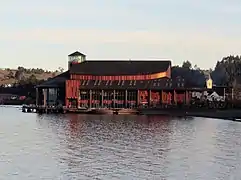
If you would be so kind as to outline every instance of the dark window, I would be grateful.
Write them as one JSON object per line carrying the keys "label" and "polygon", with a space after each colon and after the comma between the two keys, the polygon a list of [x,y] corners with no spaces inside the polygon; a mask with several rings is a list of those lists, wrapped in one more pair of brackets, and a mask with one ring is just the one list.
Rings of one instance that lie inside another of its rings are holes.
{"label": "dark window", "polygon": [[131,80],[129,85],[132,86],[132,80]]}
{"label": "dark window", "polygon": [[90,80],[88,80],[86,84],[87,86],[89,84]]}
{"label": "dark window", "polygon": [[98,80],[95,80],[94,86],[96,86],[98,82]]}

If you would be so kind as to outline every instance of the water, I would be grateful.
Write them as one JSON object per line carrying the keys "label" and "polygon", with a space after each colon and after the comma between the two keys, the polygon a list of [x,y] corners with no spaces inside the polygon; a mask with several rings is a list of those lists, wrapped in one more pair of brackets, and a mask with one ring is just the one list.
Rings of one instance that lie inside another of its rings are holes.
{"label": "water", "polygon": [[185,119],[171,119],[167,117],[123,116],[57,115],[46,115],[40,116],[36,114],[26,113],[22,113],[18,108],[10,107],[0,107],[0,180],[18,180],[22,179],[27,180],[51,179],[49,180],[96,179],[110,180],[119,179],[158,179],[172,179],[177,180],[188,179],[192,180],[200,179],[204,180],[223,179],[241,179],[241,142],[240,138],[241,130],[241,123],[229,121],[203,118]]}

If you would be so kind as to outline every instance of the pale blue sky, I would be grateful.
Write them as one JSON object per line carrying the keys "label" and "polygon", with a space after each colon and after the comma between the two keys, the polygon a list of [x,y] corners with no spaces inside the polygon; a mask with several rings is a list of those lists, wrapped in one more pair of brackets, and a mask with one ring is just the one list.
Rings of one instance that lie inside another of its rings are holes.
{"label": "pale blue sky", "polygon": [[13,68],[20,65],[28,67],[41,67],[47,69],[57,69],[59,66],[67,68],[67,55],[77,50],[86,54],[88,59],[172,59],[173,64],[180,64],[185,60],[190,60],[192,63],[204,68],[213,67],[218,59],[219,60],[224,56],[235,54],[241,55],[241,0],[43,0],[39,1],[31,0],[7,0],[1,2],[0,9],[0,54],[1,56],[0,67],[9,67]]}

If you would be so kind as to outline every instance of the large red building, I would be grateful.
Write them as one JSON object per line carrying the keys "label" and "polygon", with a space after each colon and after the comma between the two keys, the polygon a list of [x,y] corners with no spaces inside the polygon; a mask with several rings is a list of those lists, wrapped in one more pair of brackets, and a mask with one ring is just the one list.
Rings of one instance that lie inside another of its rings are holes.
{"label": "large red building", "polygon": [[184,88],[184,79],[179,78],[175,80],[171,78],[171,60],[162,61],[164,60],[154,61],[150,60],[136,61],[132,60],[120,61],[98,61],[86,60],[86,56],[80,52],[76,52],[69,55],[69,70],[36,87],[37,93],[36,105],[45,105],[43,106],[61,104],[67,107],[78,108],[134,108],[144,106],[156,106],[162,104],[172,104],[180,102],[187,102],[189,98],[188,94]]}

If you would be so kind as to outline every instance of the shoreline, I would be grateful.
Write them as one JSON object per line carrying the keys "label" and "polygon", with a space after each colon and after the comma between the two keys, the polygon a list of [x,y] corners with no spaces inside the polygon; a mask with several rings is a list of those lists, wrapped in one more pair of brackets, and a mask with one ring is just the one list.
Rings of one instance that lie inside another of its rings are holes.
{"label": "shoreline", "polygon": [[[149,110],[145,110],[141,111],[141,114],[144,115],[164,115],[178,117],[198,117],[209,118],[220,119],[237,121],[241,121],[241,110],[237,109],[226,109],[222,110],[212,109],[214,110],[208,109],[194,109],[196,110],[188,109],[178,109],[172,110],[174,109],[168,110],[169,109],[162,110],[155,110],[147,109]],[[239,119],[240,119],[240,120],[236,120]]]}
{"label": "shoreline", "polygon": [[194,108],[196,109],[188,108],[164,108],[166,109],[161,108],[157,108],[135,109],[81,109],[72,109],[50,108],[51,109],[42,108],[38,109],[37,107],[33,106],[22,106],[22,112],[35,113],[41,113],[60,114],[64,113],[77,114],[112,114],[119,115],[123,114],[128,115],[134,114],[139,115],[144,115],[148,116],[153,115],[180,117],[200,117],[207,118],[222,119],[227,120],[240,121],[241,123],[241,110],[239,109],[202,109]]}

